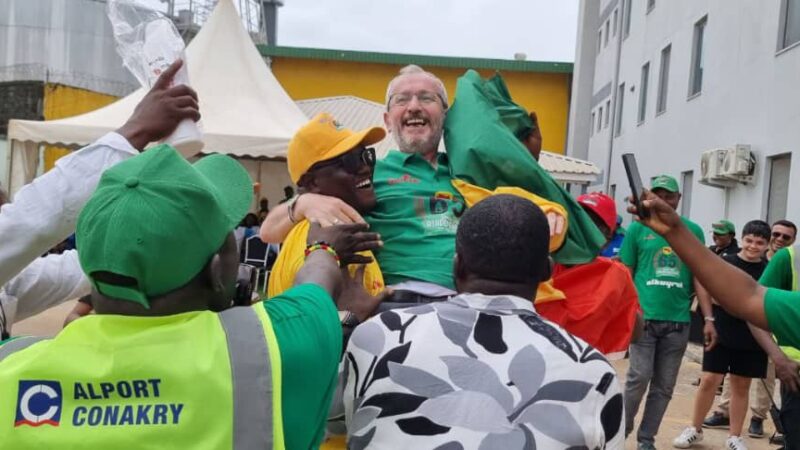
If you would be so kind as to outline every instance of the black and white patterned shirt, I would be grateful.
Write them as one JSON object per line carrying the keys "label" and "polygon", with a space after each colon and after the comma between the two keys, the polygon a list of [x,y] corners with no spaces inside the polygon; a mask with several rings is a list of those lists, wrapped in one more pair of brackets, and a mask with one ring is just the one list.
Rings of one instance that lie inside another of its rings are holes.
{"label": "black and white patterned shirt", "polygon": [[352,335],[341,366],[340,397],[344,404],[349,448],[464,449],[622,449],[624,439],[622,395],[614,369],[601,354],[584,342],[537,315],[531,302],[520,297],[461,294],[446,302],[422,305],[383,313],[358,326]]}

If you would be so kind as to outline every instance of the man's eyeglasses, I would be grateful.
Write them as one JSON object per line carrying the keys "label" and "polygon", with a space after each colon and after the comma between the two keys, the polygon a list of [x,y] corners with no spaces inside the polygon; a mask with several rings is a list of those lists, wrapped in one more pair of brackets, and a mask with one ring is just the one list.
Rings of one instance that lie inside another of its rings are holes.
{"label": "man's eyeglasses", "polygon": [[426,91],[420,91],[422,92],[412,93],[406,92],[394,94],[389,98],[389,107],[398,106],[403,107],[408,105],[415,96],[419,103],[425,106],[429,106],[438,103],[440,100],[444,105],[444,102],[438,94]]}
{"label": "man's eyeglasses", "polygon": [[349,151],[340,156],[330,160],[324,161],[314,164],[310,170],[314,170],[326,167],[340,166],[346,171],[352,174],[357,174],[361,169],[365,165],[369,167],[374,167],[376,162],[376,153],[374,148],[366,148],[362,147],[359,151]]}
{"label": "man's eyeglasses", "polygon": [[772,237],[778,239],[776,238],[781,238],[784,240],[788,241],[793,240],[794,236],[779,232],[772,232]]}

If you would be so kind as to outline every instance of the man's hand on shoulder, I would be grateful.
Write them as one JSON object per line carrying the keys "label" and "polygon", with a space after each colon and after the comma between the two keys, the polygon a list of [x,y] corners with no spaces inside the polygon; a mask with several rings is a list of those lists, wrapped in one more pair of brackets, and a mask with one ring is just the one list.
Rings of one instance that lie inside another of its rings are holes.
{"label": "man's hand on shoulder", "polygon": [[176,73],[183,65],[183,61],[177,60],[163,72],[150,90],[139,103],[130,118],[117,132],[129,141],[132,146],[141,151],[151,142],[158,141],[170,135],[181,121],[188,119],[196,121],[200,120],[199,104],[196,92],[188,86],[182,84],[173,86],[173,79]]}

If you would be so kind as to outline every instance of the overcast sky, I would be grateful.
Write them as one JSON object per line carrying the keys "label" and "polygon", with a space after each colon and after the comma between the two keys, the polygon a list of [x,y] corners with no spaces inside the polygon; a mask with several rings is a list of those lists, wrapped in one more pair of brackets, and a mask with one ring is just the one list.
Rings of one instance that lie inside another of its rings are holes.
{"label": "overcast sky", "polygon": [[278,12],[278,45],[305,47],[431,55],[510,59],[518,52],[526,53],[528,60],[545,61],[574,61],[578,6],[578,0],[293,0],[284,0],[284,5]]}

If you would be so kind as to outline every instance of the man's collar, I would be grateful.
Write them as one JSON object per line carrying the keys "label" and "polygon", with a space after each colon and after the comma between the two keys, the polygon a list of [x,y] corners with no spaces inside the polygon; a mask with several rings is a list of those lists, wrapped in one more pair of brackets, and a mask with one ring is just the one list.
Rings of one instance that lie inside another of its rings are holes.
{"label": "man's collar", "polygon": [[511,295],[487,295],[476,293],[462,293],[448,300],[451,302],[461,306],[480,311],[495,313],[499,313],[505,315],[518,313],[522,310],[535,313],[535,309],[531,300]]}
{"label": "man's collar", "polygon": [[[416,152],[408,153],[403,152],[399,150],[396,151],[400,154],[403,165],[407,164],[412,158],[416,157],[425,161],[425,162],[429,162],[417,153]],[[443,152],[437,152],[437,162],[441,164],[447,164],[448,160],[447,158],[447,154]]]}

